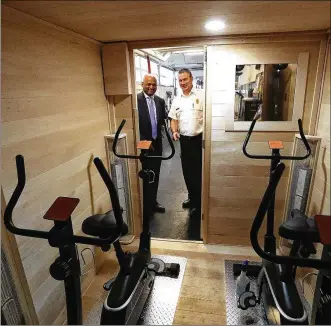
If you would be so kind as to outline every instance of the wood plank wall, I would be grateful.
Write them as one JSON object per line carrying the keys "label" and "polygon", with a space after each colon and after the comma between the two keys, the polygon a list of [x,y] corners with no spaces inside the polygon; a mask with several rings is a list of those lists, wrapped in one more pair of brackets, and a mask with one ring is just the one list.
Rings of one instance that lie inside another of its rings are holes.
{"label": "wood plank wall", "polygon": [[331,66],[330,62],[331,58],[331,47],[329,43],[327,57],[327,61],[324,79],[323,91],[320,108],[318,124],[317,125],[316,135],[322,138],[316,173],[313,188],[310,206],[310,215],[321,214],[330,215],[330,170],[331,166],[330,161],[330,111],[331,104],[330,97],[330,74]]}
{"label": "wood plank wall", "polygon": [[[249,232],[252,220],[256,213],[259,204],[268,182],[269,161],[247,159],[242,152],[242,145],[247,132],[226,132],[225,128],[227,104],[227,96],[234,96],[233,87],[235,70],[229,71],[228,63],[224,56],[235,56],[238,64],[242,58],[244,62],[263,63],[273,57],[281,58],[285,56],[289,58],[290,62],[296,62],[299,52],[309,52],[309,66],[303,118],[303,123],[306,133],[309,126],[320,44],[320,40],[307,42],[289,42],[254,44],[236,44],[215,46],[208,60],[212,60],[211,78],[212,100],[210,188],[207,243],[215,243],[235,245],[250,245]],[[282,152],[288,154],[292,152],[294,132],[257,132],[252,136],[249,151],[260,154],[269,153],[268,140],[272,139],[283,140],[285,148]],[[277,191],[275,216],[276,220],[275,231],[283,217],[288,180],[289,164],[285,163],[287,167]]]}
{"label": "wood plank wall", "polygon": [[[110,208],[109,197],[92,160],[97,155],[106,165],[104,135],[109,133],[107,103],[104,91],[100,50],[100,44],[86,39],[44,23],[40,20],[9,7],[2,5],[2,149],[1,184],[7,202],[16,184],[15,156],[22,153],[25,157],[27,184],[14,215],[15,223],[22,227],[49,230],[52,223],[41,218],[48,208],[58,196],[80,197],[80,203],[72,215],[76,234],[80,232],[82,219],[94,213],[102,212]],[[49,266],[57,256],[57,250],[49,247],[47,241],[20,237],[16,237],[29,286],[39,319],[40,324],[52,324],[57,317],[57,323],[63,323],[65,302],[63,284],[52,279],[49,274]],[[93,271],[82,278],[84,290],[91,281],[94,275]],[[88,265],[83,268],[83,273],[92,267],[92,258],[88,250],[85,255]]]}
{"label": "wood plank wall", "polygon": [[[331,50],[331,45],[329,41],[324,79],[323,80],[323,84],[322,95],[319,110],[319,117],[317,121],[316,136],[321,137],[321,144],[319,156],[317,164],[312,193],[308,213],[310,217],[318,214],[331,215],[330,205],[331,201],[330,194],[330,179],[331,175],[330,171],[331,167],[330,160],[330,113],[331,105],[330,94],[331,88],[330,90]],[[312,304],[313,298],[313,291],[315,288],[316,276],[307,277],[305,284],[305,295]],[[300,270],[301,275],[303,275],[314,270],[305,268]],[[318,245],[317,249],[320,254],[322,251],[322,245]]]}

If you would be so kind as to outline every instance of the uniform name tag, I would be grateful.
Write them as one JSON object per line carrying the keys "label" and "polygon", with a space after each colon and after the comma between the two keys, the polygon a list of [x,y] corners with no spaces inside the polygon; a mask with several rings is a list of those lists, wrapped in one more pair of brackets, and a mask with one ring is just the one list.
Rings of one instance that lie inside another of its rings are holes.
{"label": "uniform name tag", "polygon": [[196,104],[199,104],[199,100],[200,99],[196,98]]}

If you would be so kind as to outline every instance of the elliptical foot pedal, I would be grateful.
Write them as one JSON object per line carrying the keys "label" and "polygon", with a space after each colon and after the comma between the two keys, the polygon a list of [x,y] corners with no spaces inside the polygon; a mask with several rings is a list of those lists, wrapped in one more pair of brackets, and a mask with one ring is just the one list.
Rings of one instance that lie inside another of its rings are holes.
{"label": "elliptical foot pedal", "polygon": [[148,264],[148,269],[154,271],[157,275],[161,276],[165,276],[169,277],[176,278],[179,276],[180,269],[180,265],[177,263],[166,263],[162,260],[157,258],[152,258],[149,265]]}

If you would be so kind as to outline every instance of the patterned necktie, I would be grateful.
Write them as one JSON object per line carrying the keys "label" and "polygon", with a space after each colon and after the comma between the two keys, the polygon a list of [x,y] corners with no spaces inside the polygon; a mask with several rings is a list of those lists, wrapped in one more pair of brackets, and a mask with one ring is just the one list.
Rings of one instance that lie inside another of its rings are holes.
{"label": "patterned necktie", "polygon": [[152,97],[148,97],[149,101],[149,111],[151,123],[152,129],[152,135],[153,139],[156,139],[157,137],[157,129],[156,114],[156,110],[155,103]]}

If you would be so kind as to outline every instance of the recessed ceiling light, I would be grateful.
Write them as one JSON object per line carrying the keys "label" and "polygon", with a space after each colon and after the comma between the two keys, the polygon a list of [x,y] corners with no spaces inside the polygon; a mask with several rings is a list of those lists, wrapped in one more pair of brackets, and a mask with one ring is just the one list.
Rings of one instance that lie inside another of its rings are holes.
{"label": "recessed ceiling light", "polygon": [[205,28],[208,30],[213,31],[219,31],[223,29],[224,29],[225,25],[223,21],[217,20],[214,20],[210,21],[205,24]]}

